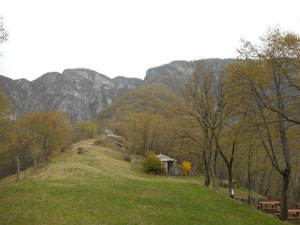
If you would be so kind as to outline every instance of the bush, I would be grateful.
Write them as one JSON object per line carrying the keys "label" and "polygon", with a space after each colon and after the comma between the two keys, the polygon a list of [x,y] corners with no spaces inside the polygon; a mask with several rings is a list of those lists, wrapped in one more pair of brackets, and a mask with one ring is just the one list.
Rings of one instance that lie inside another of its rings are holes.
{"label": "bush", "polygon": [[182,171],[185,176],[187,176],[190,171],[191,167],[191,162],[185,161],[183,161],[182,164]]}
{"label": "bush", "polygon": [[161,162],[159,158],[158,158],[153,154],[149,154],[146,159],[143,161],[143,165],[147,171],[148,172],[158,173],[157,174],[163,173],[164,167],[163,163]]}

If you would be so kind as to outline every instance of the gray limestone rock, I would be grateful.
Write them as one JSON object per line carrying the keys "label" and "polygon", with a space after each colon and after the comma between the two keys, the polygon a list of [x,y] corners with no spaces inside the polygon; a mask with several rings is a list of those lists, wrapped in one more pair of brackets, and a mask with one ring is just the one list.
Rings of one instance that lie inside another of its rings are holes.
{"label": "gray limestone rock", "polygon": [[9,100],[15,112],[15,117],[28,112],[41,111],[47,111],[56,110],[68,113],[71,117],[71,121],[85,121],[90,119],[97,115],[103,108],[107,107],[117,98],[124,94],[131,89],[139,87],[143,82],[141,79],[118,77],[114,79],[110,79],[104,75],[88,69],[67,69],[62,74],[55,72],[47,73],[35,80],[31,82],[25,79],[15,80],[0,76],[0,89]]}
{"label": "gray limestone rock", "polygon": [[[0,89],[9,100],[13,108],[15,113],[14,117],[16,118],[22,114],[35,111],[50,111],[58,110],[68,113],[71,117],[71,121],[85,121],[94,117],[103,109],[109,106],[115,100],[127,92],[140,86],[154,83],[162,86],[172,91],[178,91],[180,83],[191,75],[196,69],[199,61],[175,61],[171,63],[148,69],[144,81],[136,78],[117,77],[112,79],[95,71],[87,69],[66,69],[63,73],[51,72],[45,74],[33,81],[29,81],[25,79],[14,80],[0,75]],[[218,71],[222,70],[228,63],[233,61],[230,59],[205,59],[204,61]]]}

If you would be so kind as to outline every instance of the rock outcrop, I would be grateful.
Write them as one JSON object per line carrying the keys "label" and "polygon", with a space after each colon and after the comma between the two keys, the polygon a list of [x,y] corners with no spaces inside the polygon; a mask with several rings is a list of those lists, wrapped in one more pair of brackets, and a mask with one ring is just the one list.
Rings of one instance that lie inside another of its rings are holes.
{"label": "rock outcrop", "polygon": [[[180,84],[184,81],[196,71],[198,66],[199,61],[173,61],[171,63],[148,69],[144,81],[145,84],[154,83],[159,84],[173,91],[178,91]],[[231,59],[204,59],[206,65],[211,67],[214,71],[220,71],[233,60]]]}
{"label": "rock outcrop", "polygon": [[[102,110],[112,104],[113,101],[122,96],[129,91],[144,85],[154,84],[170,91],[178,91],[181,82],[195,72],[199,61],[173,61],[171,63],[148,69],[144,81],[140,79],[135,78],[117,77],[112,79],[95,71],[87,69],[66,69],[63,73],[51,72],[45,74],[33,81],[29,81],[25,79],[14,80],[0,75],[0,89],[9,100],[15,112],[15,118],[25,113],[36,111],[62,111],[68,113],[71,117],[71,121],[85,121],[94,117]],[[227,59],[205,59],[204,61],[216,71],[220,71],[233,60]]]}
{"label": "rock outcrop", "polygon": [[47,73],[35,80],[31,82],[25,79],[15,80],[0,76],[0,88],[4,95],[8,97],[11,104],[14,109],[16,118],[22,114],[35,111],[41,111],[57,110],[67,112],[73,121],[85,121],[90,119],[97,115],[102,109],[108,106],[117,98],[134,88],[140,87],[143,83],[142,79],[119,77],[112,79],[94,71],[86,69],[67,69],[62,74],[55,72]]}

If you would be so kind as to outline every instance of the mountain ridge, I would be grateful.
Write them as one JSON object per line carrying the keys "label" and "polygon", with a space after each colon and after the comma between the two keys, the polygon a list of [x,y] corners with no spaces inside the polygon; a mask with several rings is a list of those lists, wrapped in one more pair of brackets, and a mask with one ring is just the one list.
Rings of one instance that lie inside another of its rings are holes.
{"label": "mountain ridge", "polygon": [[[50,72],[46,73],[32,81],[23,78],[14,80],[10,78],[0,75],[0,88],[3,93],[9,100],[15,112],[14,117],[15,119],[24,114],[36,111],[61,111],[69,113],[72,121],[84,121],[92,119],[100,112],[114,101],[128,92],[141,86],[155,84],[174,92],[178,90],[179,84],[184,79],[193,74],[197,67],[199,60],[191,61],[178,60],[155,67],[149,68],[146,72],[144,80],[137,78],[130,78],[119,76],[112,78],[91,69],[77,68],[65,69],[62,73],[56,72]],[[217,59],[204,59],[205,62],[209,64],[216,70],[220,70],[233,60],[229,59]]]}
{"label": "mountain ridge", "polygon": [[134,78],[118,78],[115,80],[108,77],[93,70],[80,68],[81,69],[67,69],[62,72],[64,73],[52,72],[46,73],[33,81],[29,81],[26,79],[19,79],[15,80],[0,75],[0,89],[9,100],[13,109],[15,110],[14,119],[25,113],[36,111],[47,111],[54,110],[63,111],[71,115],[71,120],[76,121],[86,121],[97,115],[101,110],[111,104],[115,99],[132,89],[140,86],[143,82],[142,80]]}

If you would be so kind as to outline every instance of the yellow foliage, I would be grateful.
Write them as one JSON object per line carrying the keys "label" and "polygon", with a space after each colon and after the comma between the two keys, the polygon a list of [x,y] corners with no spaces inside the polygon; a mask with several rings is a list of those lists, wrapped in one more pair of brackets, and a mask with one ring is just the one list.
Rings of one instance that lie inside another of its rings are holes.
{"label": "yellow foliage", "polygon": [[191,167],[191,162],[187,161],[183,161],[181,165],[182,167],[182,171],[185,176],[187,176],[190,171]]}
{"label": "yellow foliage", "polygon": [[25,116],[22,120],[18,121],[18,123],[22,130],[21,134],[30,134],[30,140],[34,146],[40,149],[41,153],[47,160],[54,150],[59,149],[66,146],[71,143],[72,139],[73,131],[72,127],[68,119],[68,115],[62,112],[34,112]]}
{"label": "yellow foliage", "polygon": [[159,114],[152,113],[152,112],[147,111],[140,113],[133,113],[126,117],[126,135],[128,142],[130,148],[132,153],[137,154],[146,155],[150,151],[160,152],[164,150],[164,146],[168,146],[167,142],[168,138],[167,136],[168,132],[166,131],[167,127],[167,123],[164,117]]}

